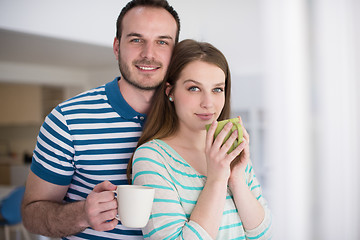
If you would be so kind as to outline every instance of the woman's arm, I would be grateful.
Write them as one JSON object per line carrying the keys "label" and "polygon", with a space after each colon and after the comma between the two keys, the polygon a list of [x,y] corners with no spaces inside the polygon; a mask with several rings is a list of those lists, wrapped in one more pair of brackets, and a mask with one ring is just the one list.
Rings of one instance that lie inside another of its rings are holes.
{"label": "woman's arm", "polygon": [[[255,228],[259,226],[263,220],[265,215],[264,208],[256,198],[246,182],[245,175],[243,177],[235,181],[234,180],[229,182],[229,186],[233,194],[234,201],[239,213],[239,215],[245,229],[250,230]],[[259,188],[261,186],[256,186]]]}
{"label": "woman's arm", "polygon": [[[245,230],[254,234],[250,237],[260,237],[257,239],[268,239],[271,235],[271,218],[265,200],[263,199],[261,187],[255,175],[250,159],[249,139],[249,135],[243,126],[243,134],[244,138],[242,144],[244,145],[244,149],[238,157],[231,163],[231,174],[229,180],[229,187],[233,194],[234,201]],[[242,127],[243,125],[241,118],[240,120]]]}
{"label": "woman's arm", "polygon": [[238,132],[233,132],[227,141],[223,145],[223,140],[230,130],[232,126],[232,123],[228,123],[213,142],[213,137],[217,124],[215,121],[209,129],[206,139],[206,148],[207,180],[204,188],[200,195],[197,203],[191,215],[191,219],[199,224],[215,239],[218,233],[223,213],[226,197],[228,180],[230,176],[230,165],[233,160],[241,151],[241,146],[228,154],[228,150],[238,136]]}
{"label": "woman's arm", "polygon": [[262,190],[260,184],[257,179],[253,169],[250,161],[246,168],[243,172],[244,174],[242,178],[235,181],[229,181],[229,186],[233,194],[233,198],[245,230],[246,236],[250,237],[253,239],[271,239],[272,233],[272,221],[270,211],[268,208],[267,203],[262,194]]}

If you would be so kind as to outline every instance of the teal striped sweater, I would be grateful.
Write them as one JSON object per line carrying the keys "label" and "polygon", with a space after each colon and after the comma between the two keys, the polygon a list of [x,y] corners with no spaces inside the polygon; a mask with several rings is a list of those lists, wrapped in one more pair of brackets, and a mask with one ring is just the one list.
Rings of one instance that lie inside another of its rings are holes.
{"label": "teal striped sweater", "polygon": [[[133,168],[133,183],[139,185],[153,186],[156,190],[154,202],[149,222],[143,230],[144,238],[147,239],[212,239],[206,231],[197,223],[189,220],[191,213],[204,186],[206,181],[206,177],[201,175],[186,162],[177,152],[164,142],[160,140],[154,140],[140,146],[136,151],[134,155]],[[249,187],[254,195],[265,209],[265,217],[263,221],[256,229],[248,230],[244,229],[237,210],[233,200],[231,191],[228,189],[224,210],[217,238],[222,240],[229,239],[271,239],[271,216],[265,200],[262,195],[261,187],[257,180],[253,169],[250,162],[246,169],[246,179]]]}

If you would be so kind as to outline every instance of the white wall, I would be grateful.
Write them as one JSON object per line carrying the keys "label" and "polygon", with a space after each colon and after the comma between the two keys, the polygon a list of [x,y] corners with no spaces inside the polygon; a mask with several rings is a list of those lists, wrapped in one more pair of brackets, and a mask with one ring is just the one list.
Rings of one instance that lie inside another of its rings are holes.
{"label": "white wall", "polygon": [[[259,0],[229,0],[224,2],[200,0],[195,1],[189,0],[176,1],[169,0],[180,15],[182,28],[180,38],[194,38],[198,40],[209,41],[225,53],[228,59],[233,73],[237,75],[251,75],[261,73],[261,30],[259,14]],[[57,0],[53,1],[41,0],[0,0],[0,28],[35,34],[111,47],[115,33],[115,22],[121,8],[125,5],[126,1],[108,0],[106,2],[93,0]]]}
{"label": "white wall", "polygon": [[24,0],[0,0],[0,28],[8,29],[16,31],[52,37],[102,45],[107,46],[112,46],[115,28],[115,20],[118,15],[119,10],[123,7],[125,1],[107,0],[105,5],[103,1],[89,0],[57,0],[53,1],[41,0],[34,0],[30,1]]}
{"label": "white wall", "polygon": [[359,123],[360,119],[359,52],[359,37],[360,31],[358,23],[359,2],[350,0],[265,0],[263,4],[263,13],[265,36],[266,69],[264,73],[264,88],[267,117],[266,159],[269,163],[269,199],[274,216],[276,239],[304,240],[302,239],[329,240],[338,239],[355,240],[360,239],[359,222],[360,183],[360,153],[359,149],[360,139]]}
{"label": "white wall", "polygon": [[[234,94],[233,109],[242,109],[252,105],[251,98],[253,89],[247,89],[247,84],[258,85],[261,80],[262,68],[261,20],[259,7],[259,0],[228,0],[224,2],[201,0],[194,1],[190,0],[175,1],[169,0],[170,4],[176,9],[181,19],[181,28],[180,39],[191,38],[202,41],[208,41],[223,51],[228,60],[233,77]],[[0,0],[0,28],[69,40],[111,47],[115,33],[115,22],[120,11],[127,1],[109,0],[105,2],[93,0],[57,0],[53,1],[39,0],[28,1],[24,0]],[[84,86],[84,89],[97,86],[97,82],[103,84],[96,76],[103,74],[112,78],[113,71],[103,70],[88,72],[78,71],[71,69],[60,69],[56,67],[47,69],[44,65],[39,73],[54,70],[61,73],[63,84],[74,83],[72,76],[80,77],[78,83]],[[38,66],[29,65],[24,68],[24,74],[28,71],[34,72],[38,70]],[[10,64],[14,68],[22,69],[22,65],[16,66],[12,63],[5,63],[0,69],[6,69]],[[261,94],[256,90],[256,106],[261,100]],[[34,78],[40,77],[37,81],[42,82],[41,74],[36,74]],[[15,81],[19,76],[9,77]],[[17,76],[22,71],[16,71]],[[31,82],[35,79],[27,79]],[[48,81],[60,82],[48,79]],[[26,78],[20,81],[27,81]],[[253,83],[254,79],[257,83]]]}

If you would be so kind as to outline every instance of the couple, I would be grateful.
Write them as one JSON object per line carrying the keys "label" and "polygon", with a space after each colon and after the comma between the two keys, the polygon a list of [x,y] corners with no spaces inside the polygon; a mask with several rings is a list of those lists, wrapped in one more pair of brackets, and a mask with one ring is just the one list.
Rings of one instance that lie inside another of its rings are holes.
{"label": "couple", "polygon": [[[119,63],[121,77],[105,85],[79,95],[59,105],[46,119],[40,131],[27,184],[23,205],[23,222],[30,231],[43,235],[73,239],[143,239],[141,230],[125,228],[114,218],[117,212],[113,191],[117,185],[126,184],[126,167],[141,135],[140,143],[157,138],[149,143],[149,152],[144,145],[134,155],[134,184],[157,184],[153,214],[148,225],[144,230],[145,236],[152,239],[175,238],[179,236],[190,239],[226,239],[234,234],[237,239],[268,239],[270,221],[268,211],[255,177],[249,159],[248,135],[245,133],[245,141],[232,154],[226,155],[226,145],[220,146],[221,135],[212,143],[212,136],[217,119],[227,118],[229,113],[230,78],[226,61],[220,52],[208,44],[186,40],[178,44],[180,25],[177,13],[164,0],[133,0],[125,6],[118,17],[117,32],[114,42],[114,53]],[[155,127],[160,116],[165,117],[164,123],[176,125],[167,127],[174,132],[161,133],[166,126]],[[179,186],[173,174],[165,169],[180,173],[187,172]],[[203,125],[214,122],[207,136]],[[191,192],[182,192],[181,185],[196,190]],[[141,174],[149,168],[158,175]],[[153,160],[146,162],[141,160],[144,154]],[[158,88],[165,76],[168,71],[167,81]],[[143,136],[141,132],[146,119],[146,125]],[[167,167],[182,166],[176,170]],[[161,135],[153,135],[152,129]],[[160,109],[166,113],[159,116]],[[241,152],[234,162],[235,155]],[[161,162],[161,167],[154,167]],[[235,140],[234,135],[229,141]],[[151,102],[153,95],[155,103]],[[151,104],[153,109],[149,112]]]}

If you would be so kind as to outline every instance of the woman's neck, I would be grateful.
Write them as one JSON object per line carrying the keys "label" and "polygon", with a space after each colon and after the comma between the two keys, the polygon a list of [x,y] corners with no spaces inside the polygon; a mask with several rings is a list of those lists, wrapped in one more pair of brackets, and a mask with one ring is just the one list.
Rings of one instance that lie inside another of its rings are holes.
{"label": "woman's neck", "polygon": [[204,131],[199,131],[195,132],[189,129],[180,128],[177,132],[170,137],[163,139],[165,142],[169,142],[171,146],[176,146],[180,147],[184,149],[188,149],[192,151],[198,151],[196,150],[204,151],[205,147],[206,132]]}
{"label": "woman's neck", "polygon": [[200,174],[206,176],[206,164],[205,145],[206,131],[198,131],[196,132],[192,131],[188,131],[182,130],[184,131],[179,131],[171,137],[161,139],[169,145],[189,164]]}

